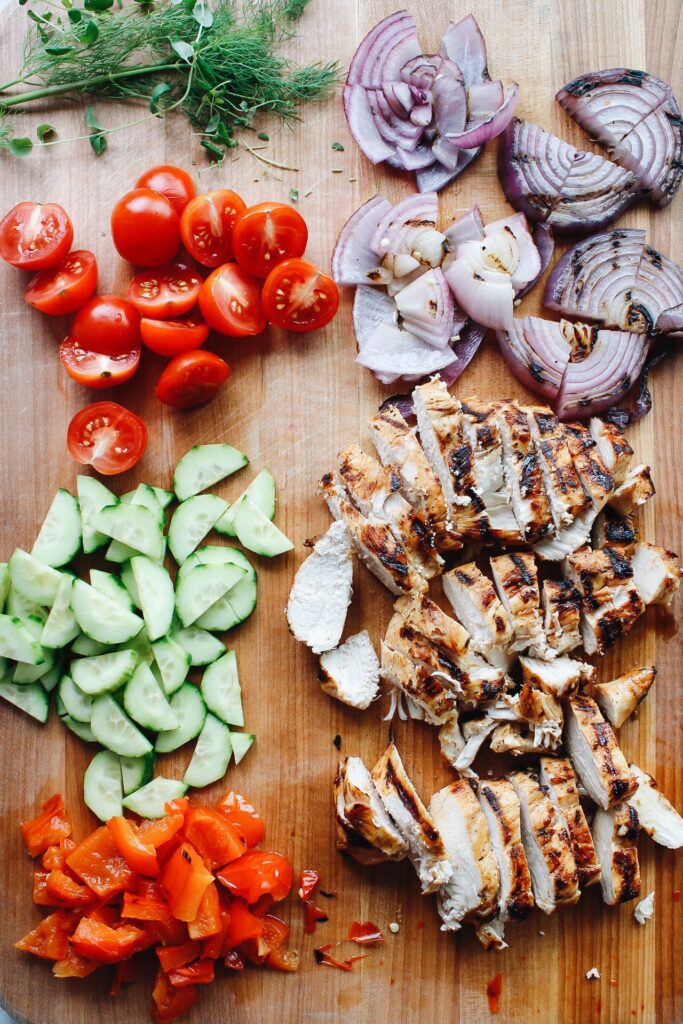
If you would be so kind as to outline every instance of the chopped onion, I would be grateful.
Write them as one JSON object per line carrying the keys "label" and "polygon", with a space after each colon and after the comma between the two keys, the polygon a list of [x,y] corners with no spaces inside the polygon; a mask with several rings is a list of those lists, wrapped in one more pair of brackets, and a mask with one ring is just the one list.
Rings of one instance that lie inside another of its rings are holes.
{"label": "chopped onion", "polygon": [[442,39],[441,52],[461,69],[465,84],[469,89],[472,85],[489,78],[487,59],[486,43],[475,19],[471,14],[456,23],[450,23]]}
{"label": "chopped onion", "polygon": [[680,337],[683,333],[683,302],[677,306],[663,311],[659,315],[655,325],[655,329],[657,333],[669,334]]}
{"label": "chopped onion", "polygon": [[488,113],[480,120],[463,131],[455,133],[450,132],[446,134],[446,140],[453,145],[462,148],[473,148],[484,144],[499,135],[505,130],[512,120],[519,96],[519,86],[515,82],[505,88],[504,99],[502,105],[492,112]]}
{"label": "chopped onion", "polygon": [[460,243],[467,241],[481,241],[484,237],[484,226],[479,207],[475,205],[465,213],[453,220],[446,230],[445,235],[450,249],[455,250]]}
{"label": "chopped onion", "polygon": [[531,281],[516,294],[519,300],[531,290],[543,274],[551,262],[555,246],[552,229],[547,224],[535,224],[532,229],[532,239],[538,251],[541,265],[537,277]]}
{"label": "chopped onion", "polygon": [[530,232],[526,218],[521,212],[512,216],[490,223],[483,228],[486,237],[506,230],[511,233],[516,241],[518,254],[518,260],[516,268],[511,272],[512,284],[516,294],[531,283],[536,280],[541,272],[541,258]]}
{"label": "chopped onion", "polygon": [[452,344],[453,353],[455,357],[452,362],[439,371],[439,376],[449,386],[459,378],[474,357],[480,346],[486,333],[486,328],[470,319],[461,329],[457,338]]}
{"label": "chopped onion", "polygon": [[[637,380],[646,359],[649,343],[647,335],[593,328],[594,335],[593,344],[581,360],[569,360],[557,399],[556,410],[560,419],[569,420],[595,414],[609,408],[627,392]],[[570,325],[577,331],[584,325]]]}
{"label": "chopped onion", "polygon": [[414,257],[418,262],[432,266],[438,266],[443,259],[445,236],[436,230],[438,207],[437,197],[435,193],[417,194],[411,196],[390,209],[376,228],[370,245],[381,258],[388,252],[394,254],[405,253]]}
{"label": "chopped onion", "polygon": [[[490,270],[485,267],[481,253],[481,247],[478,243],[468,242],[459,247],[457,257],[444,273],[456,300],[466,313],[482,325],[499,330],[506,330],[511,328],[513,321],[514,292],[509,274]],[[477,246],[479,253],[471,252],[459,253],[468,246]]]}
{"label": "chopped onion", "polygon": [[[398,78],[400,69],[407,61],[420,54],[420,45],[417,36],[414,18],[406,11],[402,10],[387,17],[374,26],[361,42],[357,49],[350,66],[347,81],[349,85],[359,84],[366,87],[381,88],[385,78]],[[388,66],[388,58],[393,54],[393,63]],[[396,60],[400,60],[398,67],[394,67]],[[397,46],[401,52],[396,53]]]}
{"label": "chopped onion", "polygon": [[332,276],[338,284],[346,285],[367,284],[384,284],[391,275],[382,271],[378,266],[377,256],[370,244],[378,225],[392,208],[387,200],[379,196],[373,196],[360,207],[346,222],[341,230],[332,255]]}
{"label": "chopped onion", "polygon": [[527,316],[522,320],[514,320],[512,327],[506,332],[496,332],[501,352],[509,368],[521,383],[553,402],[557,396],[570,359],[571,349],[560,324],[540,318]]}
{"label": "chopped onion", "polygon": [[360,84],[353,84],[344,86],[343,95],[344,108],[351,133],[365,156],[374,164],[381,163],[391,157],[394,151],[382,138],[375,123],[366,90]]}
{"label": "chopped onion", "polygon": [[421,340],[434,347],[442,349],[447,347],[452,337],[454,310],[453,298],[442,271],[437,268],[428,271],[411,284],[402,289],[396,297],[395,303],[404,326]]}

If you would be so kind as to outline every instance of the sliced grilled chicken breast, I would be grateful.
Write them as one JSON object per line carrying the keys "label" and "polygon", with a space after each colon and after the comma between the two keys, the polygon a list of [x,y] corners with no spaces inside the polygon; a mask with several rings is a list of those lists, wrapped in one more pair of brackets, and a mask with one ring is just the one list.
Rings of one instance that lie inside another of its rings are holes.
{"label": "sliced grilled chicken breast", "polygon": [[564,424],[565,436],[575,467],[584,490],[592,502],[597,514],[614,492],[614,481],[601,456],[598,446],[585,425],[578,423]]}
{"label": "sliced grilled chicken breast", "polygon": [[637,546],[632,560],[633,582],[646,605],[657,604],[669,606],[680,585],[683,574],[678,555],[673,552],[649,543],[642,543]]}
{"label": "sliced grilled chicken breast", "polygon": [[352,594],[352,571],[351,544],[349,534],[344,523],[334,522],[323,537],[317,540],[311,553],[297,570],[288,601],[286,612],[289,628],[298,641],[307,644],[316,654],[335,648],[342,635]]}
{"label": "sliced grilled chicken breast", "polygon": [[558,562],[587,543],[590,537],[592,525],[599,511],[596,505],[591,504],[588,508],[581,512],[569,526],[564,527],[553,535],[545,538],[533,545],[533,551],[537,556],[545,561]]}
{"label": "sliced grilled chicken breast", "polygon": [[318,677],[324,692],[350,706],[365,710],[378,695],[379,690],[380,664],[368,633],[365,629],[358,634],[349,637],[345,642],[321,656]]}
{"label": "sliced grilled chicken breast", "polygon": [[607,505],[603,509],[595,521],[592,532],[593,540],[593,547],[600,548],[606,545],[616,549],[626,558],[631,558],[635,550],[639,537],[639,533],[634,514],[629,514],[624,517]]}
{"label": "sliced grilled chicken breast", "polygon": [[567,581],[557,581],[546,579],[543,583],[541,596],[543,608],[543,627],[548,645],[560,655],[572,650],[581,644],[580,623],[580,594],[574,586]]}
{"label": "sliced grilled chicken breast", "polygon": [[537,737],[534,730],[529,731],[529,725],[513,722],[506,722],[498,725],[492,734],[490,748],[493,753],[510,754],[515,757],[527,754],[548,754],[549,750],[541,735]]}
{"label": "sliced grilled chicken breast", "polygon": [[505,478],[503,463],[503,450],[494,404],[482,402],[474,396],[460,402],[465,432],[474,452],[474,474],[477,486],[490,520],[491,539],[504,543],[519,543],[522,539],[512,504],[511,489]]}
{"label": "sliced grilled chicken breast", "polygon": [[600,708],[613,727],[620,728],[646,696],[655,680],[657,673],[655,666],[634,669],[622,676],[608,682],[596,684],[594,688],[594,697]]}
{"label": "sliced grilled chicken breast", "polygon": [[527,552],[501,555],[491,559],[490,565],[496,590],[503,606],[508,614],[514,637],[510,646],[510,651],[519,651],[534,647],[534,653],[541,656],[554,657],[554,652],[549,650],[543,631],[539,607],[540,598],[537,568],[533,555]]}
{"label": "sliced grilled chicken breast", "polygon": [[510,919],[522,921],[535,905],[528,862],[521,837],[520,802],[512,784],[505,780],[481,782],[478,790],[480,804],[488,825],[492,847],[499,867],[500,879],[498,931],[502,933],[506,921]]}
{"label": "sliced grilled chicken breast", "polygon": [[430,802],[429,811],[442,837],[448,858],[453,870],[451,878],[437,894],[437,907],[443,922],[442,931],[458,931],[466,920],[486,921],[497,915],[500,878],[498,865],[491,846],[488,827],[477,798],[469,782],[461,778],[433,795]]}
{"label": "sliced grilled chicken breast", "polygon": [[457,567],[442,577],[443,590],[458,619],[468,631],[472,648],[493,664],[507,671],[514,659],[506,652],[513,639],[512,627],[506,611],[496,594],[491,580],[482,574],[474,562]]}
{"label": "sliced grilled chicken breast", "polygon": [[604,719],[596,702],[582,693],[567,699],[565,706],[565,743],[575,770],[586,792],[599,807],[606,809],[628,799],[636,787],[636,781],[629,769],[625,758],[617,742],[611,727]]}
{"label": "sliced grilled chicken breast", "polygon": [[582,604],[581,633],[584,648],[587,654],[602,654],[618,640],[629,632],[637,620],[645,612],[645,605],[635,586],[605,587],[585,598]]}
{"label": "sliced grilled chicken breast", "polygon": [[529,543],[537,542],[549,532],[552,526],[552,519],[549,501],[545,490],[538,453],[532,436],[526,411],[513,402],[497,402],[496,407],[496,419],[500,430],[505,478],[510,488],[514,513],[523,539]]}
{"label": "sliced grilled chicken breast", "polygon": [[572,458],[564,431],[558,419],[547,407],[533,407],[526,410],[533,439],[535,443],[553,522],[556,532],[571,524],[579,513],[588,506],[589,500],[582,486]]}
{"label": "sliced grilled chicken breast", "polygon": [[455,711],[440,728],[438,733],[441,752],[443,758],[451,767],[455,767],[455,762],[464,749],[466,741],[461,732],[458,714]]}
{"label": "sliced grilled chicken breast", "polygon": [[532,728],[535,743],[553,750],[560,744],[562,736],[563,715],[561,703],[558,698],[532,685],[527,681],[521,686],[517,707],[519,712]]}
{"label": "sliced grilled chicken breast", "polygon": [[624,435],[623,430],[618,426],[594,416],[589,423],[589,431],[598,448],[599,455],[617,487],[625,480],[634,452]]}
{"label": "sliced grilled chicken breast", "polygon": [[575,903],[581,895],[578,885],[578,873],[568,832],[564,821],[550,800],[535,773],[529,770],[513,772],[509,777],[520,801],[522,839],[531,875],[536,905],[547,914],[552,913],[558,905]]}
{"label": "sliced grilled chicken breast", "polygon": [[591,668],[584,663],[564,656],[557,657],[554,661],[546,661],[525,656],[520,656],[520,663],[522,670],[522,677],[524,682],[558,699],[562,699],[577,691],[580,684],[586,677],[586,672]]}
{"label": "sliced grilled chicken breast", "polygon": [[416,436],[416,429],[410,426],[395,406],[390,405],[383,408],[371,422],[370,427],[374,445],[383,464],[395,470],[400,475],[403,493],[413,507],[424,512],[432,524],[444,523],[447,517],[447,506],[438,478],[432,469]]}
{"label": "sliced grilled chicken breast", "polygon": [[438,891],[452,877],[452,869],[439,831],[406,773],[396,746],[391,743],[372,770],[372,777],[385,809],[399,829],[408,847],[408,856],[415,868],[424,894]]}
{"label": "sliced grilled chicken breast", "polygon": [[454,765],[457,771],[473,777],[476,773],[471,771],[471,766],[483,744],[496,727],[497,722],[487,716],[471,718],[462,725],[462,735],[465,741],[464,748],[458,756]]}
{"label": "sliced grilled chicken breast", "polygon": [[629,764],[630,769],[637,781],[637,789],[628,802],[636,809],[641,827],[657,843],[670,849],[680,849],[683,845],[683,818],[658,788],[654,778],[634,764]]}
{"label": "sliced grilled chicken breast", "polygon": [[621,551],[608,546],[601,549],[592,550],[588,547],[584,547],[566,558],[563,564],[563,568],[566,578],[575,585],[583,597],[587,597],[607,587],[617,587],[629,582],[633,577],[633,571],[630,560],[624,557]]}
{"label": "sliced grilled chicken breast", "polygon": [[407,855],[407,843],[385,810],[368,770],[359,757],[347,757],[340,763],[335,781],[335,801],[338,830],[338,846],[363,863],[376,863],[385,859],[401,860]]}
{"label": "sliced grilled chicken breast", "polygon": [[578,874],[578,883],[581,889],[599,881],[601,873],[589,826],[579,800],[577,780],[570,761],[565,758],[544,757],[540,759],[539,777],[541,785],[547,789],[548,796],[565,823],[569,836]]}
{"label": "sliced grilled chicken breast", "polygon": [[650,468],[644,464],[640,464],[628,471],[625,479],[616,489],[608,499],[609,506],[619,515],[626,516],[647,502],[655,493],[655,488],[652,480]]}
{"label": "sliced grilled chicken breast", "polygon": [[640,870],[636,843],[640,829],[636,810],[628,803],[621,803],[609,809],[597,809],[591,825],[592,837],[597,857],[601,867],[601,885],[604,902],[610,906],[638,898],[641,890]]}
{"label": "sliced grilled chicken breast", "polygon": [[341,852],[347,854],[363,865],[374,865],[385,861],[389,859],[382,851],[375,848],[357,831],[352,827],[346,816],[344,808],[344,798],[340,775],[338,773],[334,781],[334,792],[336,843],[337,849]]}
{"label": "sliced grilled chicken breast", "polygon": [[456,700],[457,692],[450,676],[442,672],[434,673],[422,664],[417,664],[400,651],[391,649],[385,642],[381,643],[381,676],[392,686],[409,696],[424,710],[430,724],[441,724],[448,719],[456,708]]}

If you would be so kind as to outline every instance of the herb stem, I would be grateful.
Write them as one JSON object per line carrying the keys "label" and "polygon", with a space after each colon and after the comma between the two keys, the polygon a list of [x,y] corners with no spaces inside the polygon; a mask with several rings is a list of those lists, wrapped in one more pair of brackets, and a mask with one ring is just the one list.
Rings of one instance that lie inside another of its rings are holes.
{"label": "herb stem", "polygon": [[100,75],[36,89],[6,98],[0,98],[0,107],[5,108],[22,105],[43,98],[75,91],[87,92],[91,86],[103,84],[126,78],[154,74],[166,71],[177,71],[180,67],[180,63],[163,63],[154,65],[140,66],[120,71]]}
{"label": "herb stem", "polygon": [[300,171],[300,168],[291,166],[262,157],[257,151],[242,139],[240,144],[245,148],[260,162],[269,166],[288,171],[296,172]]}

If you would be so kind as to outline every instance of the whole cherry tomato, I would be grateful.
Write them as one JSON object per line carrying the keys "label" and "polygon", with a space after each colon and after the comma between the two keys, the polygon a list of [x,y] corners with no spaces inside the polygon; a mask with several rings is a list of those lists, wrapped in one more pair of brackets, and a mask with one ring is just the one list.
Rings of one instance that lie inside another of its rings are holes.
{"label": "whole cherry tomato", "polygon": [[114,295],[100,295],[91,299],[80,308],[73,321],[70,336],[84,349],[103,354],[112,355],[130,351],[140,346],[140,315],[133,305],[126,300]]}
{"label": "whole cherry tomato", "polygon": [[136,183],[136,188],[148,188],[161,193],[166,197],[180,216],[188,202],[197,194],[193,179],[184,169],[171,165],[160,165],[152,168],[144,173]]}
{"label": "whole cherry tomato", "polygon": [[13,208],[0,222],[0,258],[20,269],[41,270],[57,266],[68,255],[73,239],[73,225],[65,210],[56,203],[37,204],[32,202],[22,202]]}
{"label": "whole cherry tomato", "polygon": [[220,387],[228,377],[230,372],[228,364],[214,353],[200,350],[189,352],[176,356],[166,367],[158,381],[156,389],[157,398],[163,403],[177,409],[186,409],[207,403],[213,399]]}
{"label": "whole cherry tomato", "polygon": [[96,259],[93,253],[87,250],[73,250],[55,267],[37,272],[30,280],[24,292],[25,301],[43,313],[51,315],[66,315],[76,311],[94,294],[97,284],[98,273]]}
{"label": "whole cherry tomato", "polygon": [[127,193],[118,201],[112,213],[111,225],[114,244],[121,257],[138,266],[158,266],[172,261],[180,248],[180,223],[178,214],[166,196],[149,188],[140,188]]}

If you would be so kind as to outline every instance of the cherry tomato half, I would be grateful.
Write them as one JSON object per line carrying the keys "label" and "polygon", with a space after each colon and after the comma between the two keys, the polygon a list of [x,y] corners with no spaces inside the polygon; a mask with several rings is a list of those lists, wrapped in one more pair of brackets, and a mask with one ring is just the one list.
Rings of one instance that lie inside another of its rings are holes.
{"label": "cherry tomato half", "polygon": [[227,263],[212,272],[202,285],[199,298],[199,306],[204,317],[210,326],[224,335],[236,337],[256,335],[265,329],[266,323],[261,297],[261,284],[259,280],[234,263]]}
{"label": "cherry tomato half", "polygon": [[244,837],[248,847],[256,846],[263,838],[265,831],[265,823],[251,803],[240,794],[234,791],[229,791],[226,795],[217,805],[217,810],[227,817],[229,821],[237,827]]}
{"label": "cherry tomato half", "polygon": [[193,179],[184,169],[171,165],[160,165],[152,168],[144,173],[136,183],[136,188],[144,188],[159,192],[166,197],[180,216],[188,202],[197,195]]}
{"label": "cherry tomato half", "polygon": [[162,373],[156,387],[156,396],[163,403],[177,409],[186,409],[212,401],[221,386],[229,376],[230,370],[228,364],[214,353],[199,350],[188,352],[177,356],[171,360]]}
{"label": "cherry tomato half", "polygon": [[159,355],[167,357],[171,357],[200,348],[207,339],[209,332],[209,326],[196,315],[191,315],[183,319],[175,320],[158,320],[143,318],[140,324],[140,328],[142,340],[149,349]]}
{"label": "cherry tomato half", "polygon": [[66,315],[76,311],[93,295],[97,285],[98,272],[96,259],[93,253],[87,250],[72,250],[56,267],[36,273],[29,282],[24,292],[25,301],[43,313],[51,315]]}
{"label": "cherry tomato half", "polygon": [[233,257],[232,234],[236,219],[246,208],[245,203],[238,194],[231,190],[224,189],[214,191],[198,196],[190,201],[184,210],[181,218],[180,231],[183,244],[192,257],[204,266],[217,267]]}
{"label": "cherry tomato half", "polygon": [[132,350],[140,345],[140,315],[133,305],[126,300],[114,295],[100,295],[91,299],[80,308],[74,319],[71,330],[71,337],[78,342],[83,349],[107,355],[114,355]]}
{"label": "cherry tomato half", "polygon": [[52,203],[38,204],[31,202],[22,202],[13,208],[0,222],[0,257],[18,269],[41,270],[57,266],[69,252],[73,239],[73,225],[66,212],[60,205]]}
{"label": "cherry tomato half", "polygon": [[290,331],[305,332],[319,328],[330,322],[336,314],[339,304],[339,290],[332,278],[322,273],[310,262],[300,259],[289,259],[278,265],[270,274],[264,284],[262,297],[265,314],[270,323]]}
{"label": "cherry tomato half", "polygon": [[232,241],[235,258],[246,271],[259,277],[266,277],[276,265],[289,258],[303,256],[308,238],[308,230],[304,220],[297,210],[286,204],[274,202],[264,202],[248,208],[239,216],[235,224]]}
{"label": "cherry tomato half", "polygon": [[242,897],[248,904],[254,904],[263,896],[268,895],[275,901],[284,900],[290,891],[293,883],[293,874],[291,866],[287,860],[279,854],[258,850],[249,850],[238,859],[227,865],[218,872],[216,877],[233,895]]}
{"label": "cherry tomato half", "polygon": [[148,435],[145,423],[137,416],[117,403],[104,401],[92,404],[79,411],[70,422],[67,433],[67,446],[70,453],[77,462],[88,465],[103,475],[113,475],[126,471],[138,463],[147,447]]}
{"label": "cherry tomato half", "polygon": [[114,244],[121,257],[138,266],[158,266],[172,261],[180,246],[179,216],[170,201],[160,193],[148,188],[139,188],[128,193],[119,200],[112,213],[111,224]]}
{"label": "cherry tomato half", "polygon": [[60,344],[60,360],[69,376],[82,385],[95,389],[102,389],[119,385],[130,379],[137,370],[140,362],[141,350],[139,346],[130,350],[111,355],[84,349],[76,339],[68,337]]}
{"label": "cherry tomato half", "polygon": [[129,286],[128,299],[144,317],[163,319],[180,316],[190,311],[197,303],[202,282],[202,278],[191,268],[181,263],[173,263],[165,266],[142,271],[135,275]]}

